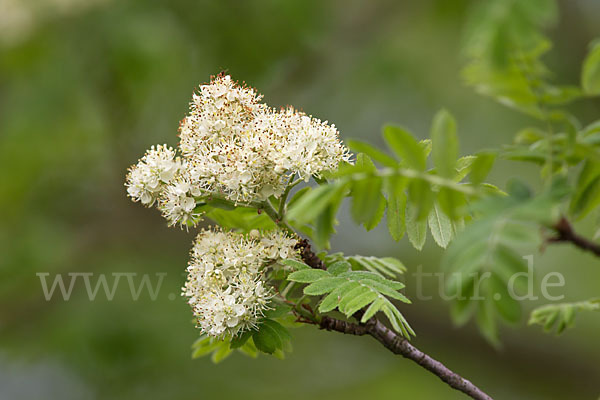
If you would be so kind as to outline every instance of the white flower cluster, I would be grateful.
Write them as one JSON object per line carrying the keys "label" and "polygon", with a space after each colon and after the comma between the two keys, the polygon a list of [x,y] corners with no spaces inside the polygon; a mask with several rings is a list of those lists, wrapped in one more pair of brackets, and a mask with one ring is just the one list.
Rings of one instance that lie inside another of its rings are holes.
{"label": "white flower cluster", "polygon": [[335,170],[340,161],[349,159],[349,153],[340,141],[335,127],[290,108],[277,111],[260,102],[261,98],[253,89],[239,86],[226,75],[215,78],[209,85],[201,86],[199,93],[194,96],[189,115],[180,123],[181,153],[190,158],[193,169],[192,176],[204,190],[222,193],[232,201],[262,200],[272,195],[279,196],[284,190],[289,178],[295,174],[307,180],[313,175],[319,176],[323,171]]}
{"label": "white flower cluster", "polygon": [[[307,181],[313,176],[321,177],[322,172],[336,170],[340,161],[350,161],[350,155],[345,147],[341,143],[338,137],[338,132],[335,126],[297,111],[292,106],[277,112],[272,110],[258,116],[255,123],[259,131],[263,131],[263,136],[271,139],[261,151],[273,167],[273,172],[277,174],[295,174]],[[279,193],[285,189],[281,186],[276,188],[275,193]]]}
{"label": "white flower cluster", "polygon": [[130,197],[150,206],[158,199],[159,207],[170,223],[193,224],[199,219],[194,213],[195,198],[204,196],[217,195],[235,203],[262,201],[274,194],[278,198],[295,175],[307,180],[312,176],[320,177],[323,172],[335,170],[340,161],[350,161],[350,154],[340,141],[336,127],[290,108],[277,111],[260,102],[262,96],[250,88],[238,85],[227,75],[218,75],[208,84],[200,86],[199,92],[193,95],[189,114],[180,124],[180,150],[183,161],[179,160],[171,149],[161,146],[148,152],[137,165],[131,168],[126,183]]}
{"label": "white flower cluster", "polygon": [[253,231],[249,234],[243,234],[218,230],[203,230],[197,237],[191,252],[191,260],[188,267],[188,278],[182,290],[192,308],[199,327],[203,333],[217,337],[232,337],[254,327],[269,307],[268,303],[273,294],[264,279],[265,268],[276,262],[289,257],[298,257],[294,247],[296,240],[279,231],[260,233]]}
{"label": "white flower cluster", "polygon": [[130,168],[127,177],[126,183],[128,195],[135,201],[140,201],[143,205],[151,206],[161,194],[163,190],[175,177],[183,168],[183,164],[179,157],[177,157],[174,150],[166,145],[159,145],[157,146],[152,146],[139,161],[138,164]]}

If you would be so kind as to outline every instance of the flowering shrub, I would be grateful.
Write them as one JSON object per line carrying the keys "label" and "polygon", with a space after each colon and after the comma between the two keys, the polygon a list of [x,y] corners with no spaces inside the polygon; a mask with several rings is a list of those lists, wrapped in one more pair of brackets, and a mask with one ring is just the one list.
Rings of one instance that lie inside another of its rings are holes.
{"label": "flowering shrub", "polygon": [[[194,227],[205,217],[220,227],[201,230],[193,246],[183,293],[191,306],[202,336],[194,345],[194,357],[209,354],[218,362],[236,349],[255,357],[260,351],[282,357],[290,349],[288,328],[310,323],[327,330],[356,335],[371,335],[391,351],[417,362],[452,387],[476,399],[492,399],[482,390],[413,346],[409,340],[416,334],[400,310],[411,302],[401,291],[405,287],[397,278],[407,269],[399,260],[328,252],[337,221],[335,217],[344,199],[349,198],[353,220],[370,231],[385,219],[391,237],[398,242],[406,235],[414,248],[421,250],[430,234],[436,244],[445,250],[443,260],[452,318],[458,325],[474,319],[484,337],[493,345],[499,345],[498,321],[519,322],[522,306],[508,289],[515,276],[528,270],[522,255],[554,242],[567,242],[600,256],[600,245],[575,233],[569,219],[580,219],[595,211],[600,203],[600,122],[582,123],[564,107],[573,100],[600,94],[600,45],[594,44],[583,64],[581,88],[551,82],[541,58],[550,45],[539,31],[546,19],[525,2],[492,1],[483,5],[472,25],[476,37],[466,45],[469,61],[463,73],[467,83],[481,92],[539,121],[539,126],[522,129],[510,145],[460,157],[456,119],[443,109],[432,118],[430,139],[420,140],[404,128],[387,125],[382,133],[389,151],[378,149],[364,142],[348,141],[356,157],[341,143],[336,127],[290,108],[275,110],[261,102],[262,95],[222,74],[201,86],[191,102],[189,115],[180,123],[180,147],[154,146],[130,169],[126,179],[128,196],[146,206],[157,205],[170,225]],[[540,167],[541,186],[537,192],[515,179],[503,189],[485,181],[497,158],[534,163]],[[576,313],[600,310],[598,298],[579,302],[545,306],[533,311],[529,322],[560,332],[573,325]],[[314,179],[315,184],[298,189],[297,185]],[[310,246],[316,246],[323,251],[316,254]]]}

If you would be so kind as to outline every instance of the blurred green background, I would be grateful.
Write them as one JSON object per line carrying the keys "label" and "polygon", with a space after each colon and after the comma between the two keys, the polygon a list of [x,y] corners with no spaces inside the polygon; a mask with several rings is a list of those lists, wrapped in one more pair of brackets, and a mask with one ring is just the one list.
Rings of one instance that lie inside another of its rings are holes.
{"label": "blurred green background", "polygon": [[[303,1],[0,0],[0,399],[211,399],[215,398],[356,399],[465,399],[417,365],[390,354],[373,340],[318,331],[310,327],[294,330],[294,352],[284,361],[262,356],[255,361],[238,354],[215,366],[208,359],[190,360],[190,345],[198,335],[180,291],[193,233],[168,228],[159,213],[129,202],[123,186],[125,172],[152,143],[177,144],[177,122],[184,117],[194,87],[223,69],[260,90],[274,107],[290,104],[337,125],[344,138],[359,138],[381,145],[380,128],[386,122],[401,123],[425,139],[433,113],[445,105],[458,119],[463,154],[509,142],[516,130],[533,121],[473,93],[460,79],[464,25],[474,0],[380,1]],[[559,338],[543,334],[538,327],[527,327],[525,314],[519,326],[503,328],[503,349],[493,350],[471,325],[458,329],[451,325],[447,305],[437,297],[437,281],[428,279],[425,292],[435,298],[402,308],[418,335],[414,343],[500,399],[596,399],[600,393],[599,316],[580,317],[576,327]],[[562,0],[557,26],[548,33],[556,46],[546,59],[561,83],[578,84],[579,68],[589,41],[600,34],[600,2],[593,0]],[[145,292],[134,302],[126,284],[121,284],[111,302],[102,293],[92,302],[80,281],[68,302],[57,296],[45,301],[38,273],[88,272],[110,274],[120,272],[167,273],[155,302]],[[415,298],[412,273],[421,264],[425,271],[437,272],[441,251],[430,242],[421,254],[413,250],[406,239],[394,244],[382,226],[367,236],[343,215],[332,248],[353,254],[398,256],[408,267],[407,294]],[[565,274],[566,286],[552,293],[564,294],[567,301],[599,296],[600,266],[598,260],[563,245],[536,255],[537,293],[541,275],[556,270]],[[491,178],[502,187],[511,174],[535,180],[537,171],[517,163],[500,163]],[[599,101],[576,104],[574,109],[586,123],[600,116]],[[585,222],[578,227],[587,236],[593,234]],[[526,312],[544,301],[523,303]]]}

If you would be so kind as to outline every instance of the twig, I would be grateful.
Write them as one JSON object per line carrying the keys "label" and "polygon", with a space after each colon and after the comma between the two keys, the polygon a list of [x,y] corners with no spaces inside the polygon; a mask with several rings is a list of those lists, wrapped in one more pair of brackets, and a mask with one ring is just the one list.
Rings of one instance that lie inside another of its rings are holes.
{"label": "twig", "polygon": [[[492,398],[468,380],[462,377],[448,368],[443,364],[416,348],[406,339],[388,328],[378,320],[373,317],[363,324],[356,324],[329,317],[324,315],[320,320],[319,325],[321,329],[355,335],[370,335],[381,343],[389,350],[395,354],[401,355],[415,362],[435,375],[451,387],[464,393],[477,400],[493,400]],[[301,250],[301,257],[306,264],[316,269],[325,269],[324,262],[311,250],[310,243],[304,238],[296,244],[296,248]],[[363,314],[362,310],[353,315],[359,322]]]}
{"label": "twig", "polygon": [[325,270],[326,269],[325,265],[321,259],[311,250],[311,246],[307,239],[300,239],[296,244],[294,248],[297,250],[300,250],[300,255],[303,261],[312,268],[317,269],[321,269]]}
{"label": "twig", "polygon": [[448,368],[443,364],[418,349],[407,340],[388,328],[375,318],[371,318],[366,324],[355,324],[325,316],[321,318],[320,328],[352,335],[370,335],[385,346],[388,350],[411,360],[440,378],[444,382],[453,388],[460,391],[477,400],[493,400],[492,398],[468,380],[462,377]]}
{"label": "twig", "polygon": [[568,220],[563,216],[553,227],[557,234],[557,236],[549,238],[547,241],[550,243],[565,242],[569,242],[581,249],[591,252],[600,258],[600,244],[592,241],[577,234]]}

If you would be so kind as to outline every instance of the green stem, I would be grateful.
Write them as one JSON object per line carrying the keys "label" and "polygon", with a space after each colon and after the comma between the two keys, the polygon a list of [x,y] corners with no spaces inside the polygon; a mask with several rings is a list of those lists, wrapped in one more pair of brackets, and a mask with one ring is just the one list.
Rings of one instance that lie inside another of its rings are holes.
{"label": "green stem", "polygon": [[284,218],[285,211],[287,198],[292,188],[294,187],[301,182],[303,181],[300,178],[296,180],[287,185],[280,199],[278,214],[280,220],[283,220]]}
{"label": "green stem", "polygon": [[285,298],[294,285],[295,283],[294,281],[290,281],[288,284],[281,293],[281,297],[282,296]]}
{"label": "green stem", "polygon": [[296,304],[294,308],[295,312],[308,320],[312,321],[313,323],[318,324],[320,323],[321,318],[313,312],[303,307],[303,303],[304,299],[308,296],[304,295],[295,303]]}
{"label": "green stem", "polygon": [[548,146],[548,156],[545,164],[548,169],[548,174],[545,182],[547,186],[551,186],[553,173],[553,142],[554,132],[552,123],[549,117],[549,109],[543,98],[543,93],[540,89],[540,85],[538,84],[536,79],[531,72],[532,67],[527,60],[522,51],[519,52],[521,66],[519,66],[531,91],[535,98],[535,102],[541,113],[539,116],[546,125],[547,130],[546,134]]}
{"label": "green stem", "polygon": [[437,186],[444,187],[472,196],[479,194],[474,188],[465,184],[461,184],[452,180],[412,169],[400,168],[385,168],[378,170],[374,173],[361,172],[361,173],[352,174],[353,179],[358,180],[366,178],[373,175],[381,177],[392,176],[401,176],[413,179],[418,178]]}
{"label": "green stem", "polygon": [[295,231],[289,224],[279,217],[278,213],[272,205],[268,201],[264,201],[259,208],[265,212],[275,223],[277,225],[282,228],[286,230],[293,235],[297,235]]}

